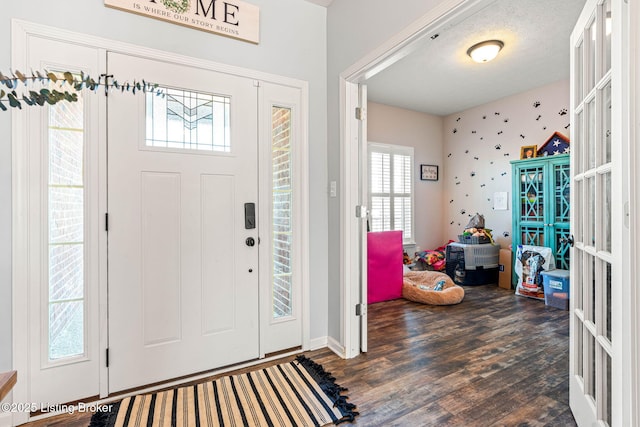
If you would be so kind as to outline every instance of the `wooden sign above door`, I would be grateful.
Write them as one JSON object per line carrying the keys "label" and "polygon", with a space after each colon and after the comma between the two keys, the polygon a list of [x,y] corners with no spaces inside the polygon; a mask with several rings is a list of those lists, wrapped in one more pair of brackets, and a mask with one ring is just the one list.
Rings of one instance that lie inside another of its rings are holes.
{"label": "wooden sign above door", "polygon": [[259,43],[259,7],[237,0],[105,0],[104,5],[111,7],[189,27],[238,39],[254,43]]}

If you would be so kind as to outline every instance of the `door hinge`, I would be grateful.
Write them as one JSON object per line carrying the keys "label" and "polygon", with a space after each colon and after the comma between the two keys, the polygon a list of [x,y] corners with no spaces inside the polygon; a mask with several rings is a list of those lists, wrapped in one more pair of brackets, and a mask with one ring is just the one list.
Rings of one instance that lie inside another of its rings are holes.
{"label": "door hinge", "polygon": [[366,218],[368,214],[367,206],[366,208],[366,206],[357,205],[359,206],[356,206],[356,213],[355,211],[356,218]]}
{"label": "door hinge", "polygon": [[355,118],[358,120],[365,120],[366,116],[366,111],[364,108],[360,107],[356,107],[355,112]]}
{"label": "door hinge", "polygon": [[365,304],[358,304],[354,307],[356,308],[356,316],[363,316],[367,314],[367,308]]}
{"label": "door hinge", "polygon": [[106,353],[105,351],[106,357],[105,355],[106,361],[106,366],[108,369],[109,365],[109,348],[106,348]]}
{"label": "door hinge", "polygon": [[109,231],[109,214],[107,213],[105,213],[105,231]]}

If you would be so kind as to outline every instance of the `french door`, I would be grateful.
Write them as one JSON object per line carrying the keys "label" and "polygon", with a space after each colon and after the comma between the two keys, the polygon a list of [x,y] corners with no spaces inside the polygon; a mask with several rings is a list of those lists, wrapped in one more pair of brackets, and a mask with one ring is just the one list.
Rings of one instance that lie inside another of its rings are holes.
{"label": "french door", "polygon": [[616,366],[621,363],[622,357],[615,343],[622,338],[620,327],[622,323],[622,259],[621,224],[611,218],[622,218],[622,195],[627,187],[622,176],[622,126],[617,126],[616,118],[622,114],[622,100],[614,94],[622,84],[620,56],[612,55],[613,47],[622,43],[622,16],[623,0],[588,0],[571,36],[571,100],[573,139],[571,154],[572,188],[571,195],[571,229],[575,243],[571,256],[570,369],[570,405],[579,426],[620,425],[620,414],[615,414],[623,378]]}
{"label": "french door", "polygon": [[121,54],[108,53],[108,73],[130,81],[144,78],[159,85],[165,95],[113,93],[108,98],[109,326],[109,391],[113,392],[200,372],[259,357],[258,298],[258,229],[256,208],[258,199],[257,88],[251,79]]}

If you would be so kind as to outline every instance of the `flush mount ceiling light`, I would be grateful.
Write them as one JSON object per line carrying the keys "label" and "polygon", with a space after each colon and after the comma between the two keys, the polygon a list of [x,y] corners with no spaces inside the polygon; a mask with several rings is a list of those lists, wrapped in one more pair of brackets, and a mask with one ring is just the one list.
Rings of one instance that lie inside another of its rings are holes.
{"label": "flush mount ceiling light", "polygon": [[488,40],[474,45],[467,50],[467,53],[475,62],[482,63],[488,62],[495,58],[504,45],[503,41],[497,40]]}

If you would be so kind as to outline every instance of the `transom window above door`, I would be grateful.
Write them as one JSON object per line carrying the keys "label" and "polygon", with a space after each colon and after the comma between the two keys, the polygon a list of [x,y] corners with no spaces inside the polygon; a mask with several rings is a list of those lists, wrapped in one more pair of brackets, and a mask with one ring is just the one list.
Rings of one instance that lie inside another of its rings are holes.
{"label": "transom window above door", "polygon": [[188,91],[163,87],[159,87],[159,92],[165,93],[163,97],[155,93],[146,93],[146,130],[145,145],[148,147],[221,152],[231,152],[230,112],[231,98],[227,96]]}

